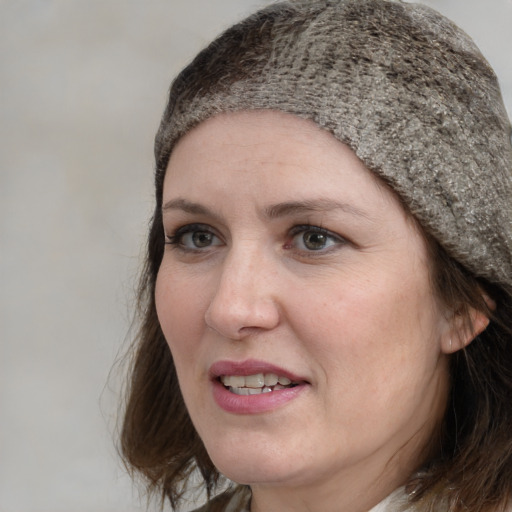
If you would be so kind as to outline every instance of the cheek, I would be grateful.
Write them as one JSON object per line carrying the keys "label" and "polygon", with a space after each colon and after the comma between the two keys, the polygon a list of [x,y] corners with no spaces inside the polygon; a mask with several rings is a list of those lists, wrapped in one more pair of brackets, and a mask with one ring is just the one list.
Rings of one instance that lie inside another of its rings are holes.
{"label": "cheek", "polygon": [[195,347],[194,341],[199,339],[203,324],[204,312],[204,296],[189,280],[180,278],[180,274],[167,267],[163,264],[157,276],[155,291],[155,298],[157,314],[162,330],[173,355],[177,363],[188,352]]}
{"label": "cheek", "polygon": [[332,283],[320,293],[311,294],[307,303],[296,302],[294,316],[300,323],[297,330],[308,333],[309,347],[325,361],[329,368],[335,367],[336,373],[341,372],[344,380],[350,379],[350,385],[360,387],[365,383],[372,388],[393,379],[398,369],[411,368],[410,372],[399,372],[413,380],[415,372],[425,373],[432,370],[439,355],[439,316],[426,276],[416,277],[398,273],[381,275],[374,271],[371,280],[353,273],[337,286]]}

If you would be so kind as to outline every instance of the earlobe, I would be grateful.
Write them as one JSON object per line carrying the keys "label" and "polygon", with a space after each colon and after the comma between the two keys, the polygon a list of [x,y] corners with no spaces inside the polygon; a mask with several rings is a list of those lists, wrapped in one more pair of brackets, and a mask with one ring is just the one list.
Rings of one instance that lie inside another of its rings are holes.
{"label": "earlobe", "polygon": [[[454,353],[466,347],[480,334],[486,329],[490,321],[489,317],[484,313],[473,308],[470,308],[469,315],[469,323],[466,316],[458,313],[453,320],[451,329],[442,340],[442,349],[443,353],[448,354]],[[494,302],[490,299],[486,300],[491,310],[495,307]],[[488,301],[492,302],[490,305]]]}

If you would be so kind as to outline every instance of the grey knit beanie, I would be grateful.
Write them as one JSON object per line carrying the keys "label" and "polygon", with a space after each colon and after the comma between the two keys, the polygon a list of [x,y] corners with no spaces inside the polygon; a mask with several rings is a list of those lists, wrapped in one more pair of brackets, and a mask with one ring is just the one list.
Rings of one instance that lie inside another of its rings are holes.
{"label": "grey knit beanie", "polygon": [[394,189],[426,231],[437,239],[447,252],[475,275],[512,291],[512,163],[511,130],[495,74],[471,39],[450,21],[425,6],[389,0],[305,0],[282,2],[271,5],[228,30],[203,51],[175,80],[155,142],[157,198],[161,197],[162,183],[169,157],[176,141],[198,123],[220,112],[255,109],[275,109],[312,120],[352,148],[365,165]]}

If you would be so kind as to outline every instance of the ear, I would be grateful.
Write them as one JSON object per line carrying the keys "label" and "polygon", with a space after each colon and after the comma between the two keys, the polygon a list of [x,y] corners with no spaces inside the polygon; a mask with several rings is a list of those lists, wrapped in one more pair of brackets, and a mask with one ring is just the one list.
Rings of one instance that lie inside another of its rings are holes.
{"label": "ear", "polygon": [[[443,335],[441,342],[441,348],[443,353],[448,354],[454,353],[466,347],[480,334],[486,329],[490,321],[489,317],[483,312],[471,307],[466,315],[461,312],[455,313],[450,323],[450,327],[447,332]],[[494,310],[496,306],[495,302],[485,294],[482,295],[489,309]]]}

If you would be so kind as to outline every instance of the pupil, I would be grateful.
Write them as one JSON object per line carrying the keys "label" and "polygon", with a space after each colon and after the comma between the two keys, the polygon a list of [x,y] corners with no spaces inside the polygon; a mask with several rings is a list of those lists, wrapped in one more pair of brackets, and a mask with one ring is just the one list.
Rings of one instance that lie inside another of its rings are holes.
{"label": "pupil", "polygon": [[308,249],[313,250],[319,250],[325,247],[326,240],[326,236],[320,233],[310,232],[304,234],[303,239],[305,245]]}
{"label": "pupil", "polygon": [[193,242],[196,247],[205,247],[211,244],[212,235],[210,233],[204,232],[196,232],[194,233],[193,234]]}

